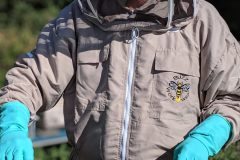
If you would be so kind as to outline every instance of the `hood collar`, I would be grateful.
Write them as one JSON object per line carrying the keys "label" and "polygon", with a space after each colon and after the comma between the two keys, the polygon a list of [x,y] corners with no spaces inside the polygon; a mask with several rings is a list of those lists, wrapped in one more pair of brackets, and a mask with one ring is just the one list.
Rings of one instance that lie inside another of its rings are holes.
{"label": "hood collar", "polygon": [[124,3],[119,3],[119,0],[78,0],[78,3],[82,12],[87,19],[92,22],[105,31],[120,31],[129,30],[135,27],[139,28],[140,30],[153,31],[158,31],[162,32],[170,30],[173,28],[180,28],[187,25],[196,16],[198,8],[198,0],[149,0],[141,7],[137,8],[133,11],[124,6]]}

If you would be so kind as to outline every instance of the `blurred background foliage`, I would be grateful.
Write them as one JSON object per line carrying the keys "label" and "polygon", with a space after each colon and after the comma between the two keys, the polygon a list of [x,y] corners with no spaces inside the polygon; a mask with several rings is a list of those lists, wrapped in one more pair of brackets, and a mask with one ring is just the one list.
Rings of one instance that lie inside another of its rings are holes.
{"label": "blurred background foliage", "polygon": [[56,16],[60,9],[71,2],[71,0],[60,0],[62,1],[56,0],[1,0],[0,3],[0,86],[2,86],[4,80],[4,76],[7,70],[12,66],[14,61],[19,54],[24,53],[30,51],[34,48],[36,42],[37,36],[39,32],[43,26],[45,24],[55,16]]}
{"label": "blurred background foliage", "polygon": [[[0,3],[0,87],[3,86],[4,76],[9,68],[13,65],[14,61],[19,54],[27,52],[33,49],[35,45],[38,33],[43,26],[45,24],[54,17],[58,14],[59,10],[72,1],[70,0],[1,0]],[[240,0],[209,0],[219,11],[226,21],[235,37],[240,41]],[[70,152],[70,147],[66,144],[56,146],[44,148],[44,149],[39,148],[35,150],[35,159],[38,160],[67,160]],[[235,143],[237,144],[232,145],[226,150],[223,151],[217,156],[211,159],[214,160],[238,160],[240,156],[240,143]]]}

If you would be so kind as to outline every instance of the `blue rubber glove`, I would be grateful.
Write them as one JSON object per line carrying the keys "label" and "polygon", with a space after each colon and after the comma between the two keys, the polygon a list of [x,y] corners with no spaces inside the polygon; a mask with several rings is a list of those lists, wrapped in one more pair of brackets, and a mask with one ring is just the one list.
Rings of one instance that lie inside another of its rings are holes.
{"label": "blue rubber glove", "polygon": [[175,148],[174,153],[174,160],[208,160],[209,156],[212,156],[217,154],[229,139],[231,135],[231,126],[230,124],[225,118],[218,114],[214,114],[209,117],[200,124],[190,132],[187,138]]}
{"label": "blue rubber glove", "polygon": [[28,125],[30,117],[30,115],[29,111],[26,106],[21,103],[17,101],[14,101],[3,104],[0,108],[0,160],[33,160],[34,158],[34,153],[32,143],[30,139],[28,137]]}

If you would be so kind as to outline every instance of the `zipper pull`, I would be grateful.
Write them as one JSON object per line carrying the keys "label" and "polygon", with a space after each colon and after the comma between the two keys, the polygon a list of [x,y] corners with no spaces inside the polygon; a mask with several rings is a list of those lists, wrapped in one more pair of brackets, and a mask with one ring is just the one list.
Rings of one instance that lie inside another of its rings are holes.
{"label": "zipper pull", "polygon": [[132,41],[136,40],[139,36],[139,29],[137,27],[133,27],[135,28],[132,28],[131,37]]}

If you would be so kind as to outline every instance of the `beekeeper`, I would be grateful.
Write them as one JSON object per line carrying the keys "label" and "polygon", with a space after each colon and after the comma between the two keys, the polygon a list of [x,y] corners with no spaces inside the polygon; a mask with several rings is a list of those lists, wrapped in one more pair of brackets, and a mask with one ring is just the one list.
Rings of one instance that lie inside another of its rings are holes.
{"label": "beekeeper", "polygon": [[73,148],[70,159],[75,160],[172,160],[206,160],[211,156],[215,155],[223,148],[239,140],[240,126],[240,55],[240,47],[225,22],[213,6],[203,0],[88,0],[74,0],[71,4],[65,7],[58,16],[44,27],[39,36],[35,49],[28,53],[21,55],[16,62],[14,67],[7,72],[5,85],[0,91],[0,160],[33,160],[33,149],[31,141],[28,137],[28,126],[35,118],[36,113],[51,109],[62,96],[64,100],[64,112],[65,126],[69,141]]}

